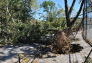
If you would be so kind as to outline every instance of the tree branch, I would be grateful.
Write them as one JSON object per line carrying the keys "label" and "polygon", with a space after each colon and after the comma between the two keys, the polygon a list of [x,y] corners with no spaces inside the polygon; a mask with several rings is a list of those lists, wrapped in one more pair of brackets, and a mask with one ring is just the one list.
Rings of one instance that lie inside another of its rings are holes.
{"label": "tree branch", "polygon": [[68,11],[68,7],[67,0],[64,0],[65,6],[65,13],[66,17],[67,27],[69,27],[70,21]]}
{"label": "tree branch", "polygon": [[74,5],[76,1],[77,0],[73,0],[72,4],[68,13],[69,15],[70,16],[73,9]]}
{"label": "tree branch", "polygon": [[77,14],[74,18],[72,22],[70,23],[71,27],[72,27],[75,22],[80,14],[83,7],[84,1],[85,0],[82,0],[79,11],[78,10]]}

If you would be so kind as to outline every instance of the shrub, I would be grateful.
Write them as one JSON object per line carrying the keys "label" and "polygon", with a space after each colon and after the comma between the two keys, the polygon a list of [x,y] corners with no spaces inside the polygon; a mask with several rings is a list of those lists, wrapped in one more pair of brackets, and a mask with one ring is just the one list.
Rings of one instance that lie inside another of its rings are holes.
{"label": "shrub", "polygon": [[[31,21],[27,22],[29,23],[24,23],[20,21],[11,22],[13,21],[11,21],[7,23],[6,28],[3,24],[0,28],[2,27],[0,34],[2,34],[2,36],[0,36],[1,41],[0,40],[0,44],[2,42],[3,43],[9,43],[14,44],[23,43],[27,44],[25,43],[39,42],[51,40],[49,39],[51,34],[52,34],[54,33],[46,30],[51,29],[57,29],[61,28],[61,29],[63,28],[59,26],[60,24],[60,22],[58,26],[58,23],[54,22],[44,21],[39,21],[33,20]],[[46,37],[47,36],[49,37]]]}

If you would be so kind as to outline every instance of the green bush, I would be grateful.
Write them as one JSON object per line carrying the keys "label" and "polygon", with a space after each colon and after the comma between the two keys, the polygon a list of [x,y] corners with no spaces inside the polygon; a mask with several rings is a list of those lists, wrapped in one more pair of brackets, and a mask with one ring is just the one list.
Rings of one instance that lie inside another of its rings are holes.
{"label": "green bush", "polygon": [[[42,21],[36,21],[34,20],[27,23],[24,23],[20,21],[11,22],[11,21],[7,23],[7,25],[5,28],[3,24],[1,27],[2,27],[0,34],[1,32],[2,36],[0,36],[1,37],[0,40],[1,40],[0,43],[7,43],[5,44],[9,43],[13,44],[24,43],[26,44],[27,42],[29,44],[33,42],[41,42],[42,40],[42,38],[44,42],[45,39],[46,41],[46,35],[50,34],[49,35],[54,34],[51,32],[46,30],[51,29],[60,29],[58,28],[62,29],[61,25],[60,27],[60,22],[58,23],[59,22],[55,23],[57,22]],[[44,39],[43,37],[44,37],[45,37]]]}

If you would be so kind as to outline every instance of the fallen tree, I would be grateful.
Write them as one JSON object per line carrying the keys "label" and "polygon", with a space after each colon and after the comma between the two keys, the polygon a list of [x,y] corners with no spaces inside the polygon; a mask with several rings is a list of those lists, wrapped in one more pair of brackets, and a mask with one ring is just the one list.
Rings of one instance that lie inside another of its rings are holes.
{"label": "fallen tree", "polygon": [[[66,21],[67,29],[63,30],[53,30],[55,31],[54,40],[54,49],[57,49],[55,50],[61,52],[65,53],[69,53],[72,47],[71,48],[71,44],[70,35],[72,34],[71,30],[72,32],[72,28],[75,23],[77,20],[77,19],[81,12],[83,8],[84,0],[81,0],[80,8],[79,9],[75,17],[74,18],[73,17],[71,21],[71,17],[70,17],[73,10],[74,6],[76,2],[76,0],[73,0],[72,4],[69,10],[68,7],[68,3],[67,5],[68,1],[66,0],[64,0],[65,4],[65,11]],[[83,19],[82,20],[83,22]],[[81,23],[80,22],[80,24],[81,24]],[[78,31],[78,30],[77,29],[77,31]]]}

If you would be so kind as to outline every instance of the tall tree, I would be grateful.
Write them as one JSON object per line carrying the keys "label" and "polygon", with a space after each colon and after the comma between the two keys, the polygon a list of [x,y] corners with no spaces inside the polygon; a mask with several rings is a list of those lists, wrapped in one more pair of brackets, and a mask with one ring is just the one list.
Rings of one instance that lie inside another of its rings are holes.
{"label": "tall tree", "polygon": [[[13,17],[13,18],[23,21],[21,22],[25,22],[28,21],[32,16],[32,6],[31,5],[33,4],[33,0],[12,0],[14,1],[11,0],[9,3],[9,9]],[[11,10],[12,8],[12,12]]]}
{"label": "tall tree", "polygon": [[[2,41],[4,40],[8,40],[10,36],[9,35],[13,36],[13,38],[16,34],[15,31],[16,33],[16,29],[18,33],[18,28],[16,26],[16,24],[23,22],[25,23],[29,21],[30,21],[33,16],[33,9],[36,7],[32,5],[38,0],[0,0],[0,43],[1,41],[4,42],[11,42],[9,41]],[[13,25],[14,23],[14,27]]]}
{"label": "tall tree", "polygon": [[44,8],[44,12],[48,13],[47,14],[47,16],[46,20],[51,22],[52,20],[53,22],[53,15],[54,17],[53,13],[55,8],[55,3],[52,1],[44,1],[41,5],[42,8]]}
{"label": "tall tree", "polygon": [[73,26],[81,12],[83,7],[84,0],[82,0],[80,6],[79,10],[78,10],[76,15],[73,19],[72,21],[71,18],[72,17],[70,17],[73,10],[74,6],[76,2],[76,0],[73,0],[72,5],[71,5],[69,10],[68,8],[68,0],[64,0],[65,6],[65,13],[66,17],[67,27],[71,28]]}
{"label": "tall tree", "polygon": [[[25,22],[29,20],[33,17],[33,10],[37,7],[34,4],[37,3],[37,0],[1,0],[1,2],[0,2],[0,8],[3,9],[3,11],[5,11],[4,15],[5,14],[5,16],[8,16],[6,17],[8,19],[9,22],[12,19],[12,21],[17,21],[19,20],[23,22]],[[2,10],[0,10],[1,12]],[[4,1],[4,2],[3,2]],[[6,13],[6,14],[5,13]]]}

